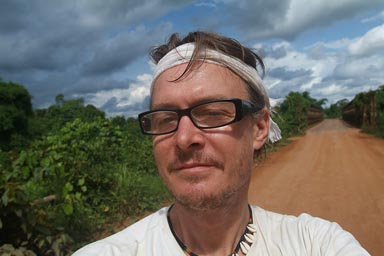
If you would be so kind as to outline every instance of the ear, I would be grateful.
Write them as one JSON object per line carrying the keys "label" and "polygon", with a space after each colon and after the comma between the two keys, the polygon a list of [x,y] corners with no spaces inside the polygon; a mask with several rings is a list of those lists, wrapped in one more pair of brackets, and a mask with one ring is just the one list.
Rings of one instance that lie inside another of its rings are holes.
{"label": "ear", "polygon": [[261,116],[255,119],[253,127],[253,146],[254,150],[259,150],[266,143],[268,139],[270,118],[269,113],[267,110],[263,110],[263,113],[261,113]]}

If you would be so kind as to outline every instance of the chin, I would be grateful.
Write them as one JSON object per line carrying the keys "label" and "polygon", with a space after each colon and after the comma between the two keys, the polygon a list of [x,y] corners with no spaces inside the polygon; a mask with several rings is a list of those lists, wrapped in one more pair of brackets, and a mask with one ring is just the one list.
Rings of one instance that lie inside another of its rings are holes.
{"label": "chin", "polygon": [[[193,189],[188,190],[184,189],[182,193],[178,193],[174,191],[171,191],[175,198],[176,202],[185,207],[196,210],[212,210],[224,207],[228,203],[229,199],[235,195],[237,190],[232,187],[227,187],[223,190],[218,192],[216,191],[205,191]],[[212,190],[212,188],[209,189]]]}

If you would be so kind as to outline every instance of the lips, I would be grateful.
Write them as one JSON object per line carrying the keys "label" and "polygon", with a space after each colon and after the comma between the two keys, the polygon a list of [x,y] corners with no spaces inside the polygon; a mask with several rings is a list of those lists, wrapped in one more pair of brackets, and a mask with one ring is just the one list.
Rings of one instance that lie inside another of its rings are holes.
{"label": "lips", "polygon": [[178,164],[174,166],[174,170],[179,171],[189,169],[197,169],[213,167],[216,165],[212,163],[199,163],[193,162],[191,163],[186,163]]}
{"label": "lips", "polygon": [[202,171],[213,168],[222,169],[224,167],[222,162],[217,160],[216,159],[216,158],[211,156],[207,154],[203,154],[202,152],[193,152],[193,154],[188,154],[190,155],[184,154],[178,154],[176,158],[167,165],[167,169],[171,172],[178,172],[182,171],[195,172]]}

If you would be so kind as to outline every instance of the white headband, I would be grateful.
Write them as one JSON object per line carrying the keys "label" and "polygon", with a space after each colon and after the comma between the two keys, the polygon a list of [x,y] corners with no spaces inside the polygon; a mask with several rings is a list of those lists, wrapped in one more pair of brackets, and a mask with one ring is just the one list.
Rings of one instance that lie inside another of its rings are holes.
{"label": "white headband", "polygon": [[[208,48],[204,50],[204,55],[200,59],[207,62],[219,65],[225,66],[231,70],[245,81],[251,86],[255,87],[256,90],[263,95],[267,108],[270,109],[270,101],[266,90],[256,69],[246,64],[240,60],[217,51]],[[159,61],[154,70],[153,81],[151,87],[151,96],[154,82],[159,75],[166,70],[177,65],[189,62],[193,54],[195,47],[194,43],[188,43],[179,46],[169,52]],[[273,143],[281,139],[281,132],[277,124],[270,118],[269,140]]]}

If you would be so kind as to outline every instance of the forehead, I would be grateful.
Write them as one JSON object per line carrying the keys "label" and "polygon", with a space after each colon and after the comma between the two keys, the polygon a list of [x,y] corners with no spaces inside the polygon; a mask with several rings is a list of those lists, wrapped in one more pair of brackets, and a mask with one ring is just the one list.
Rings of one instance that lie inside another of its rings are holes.
{"label": "forehead", "polygon": [[232,98],[249,99],[249,97],[243,80],[227,68],[221,65],[204,62],[194,63],[191,70],[180,79],[178,79],[184,72],[188,64],[186,63],[175,66],[166,70],[154,81],[151,98],[151,108],[168,107],[186,107],[207,100],[222,98]]}

